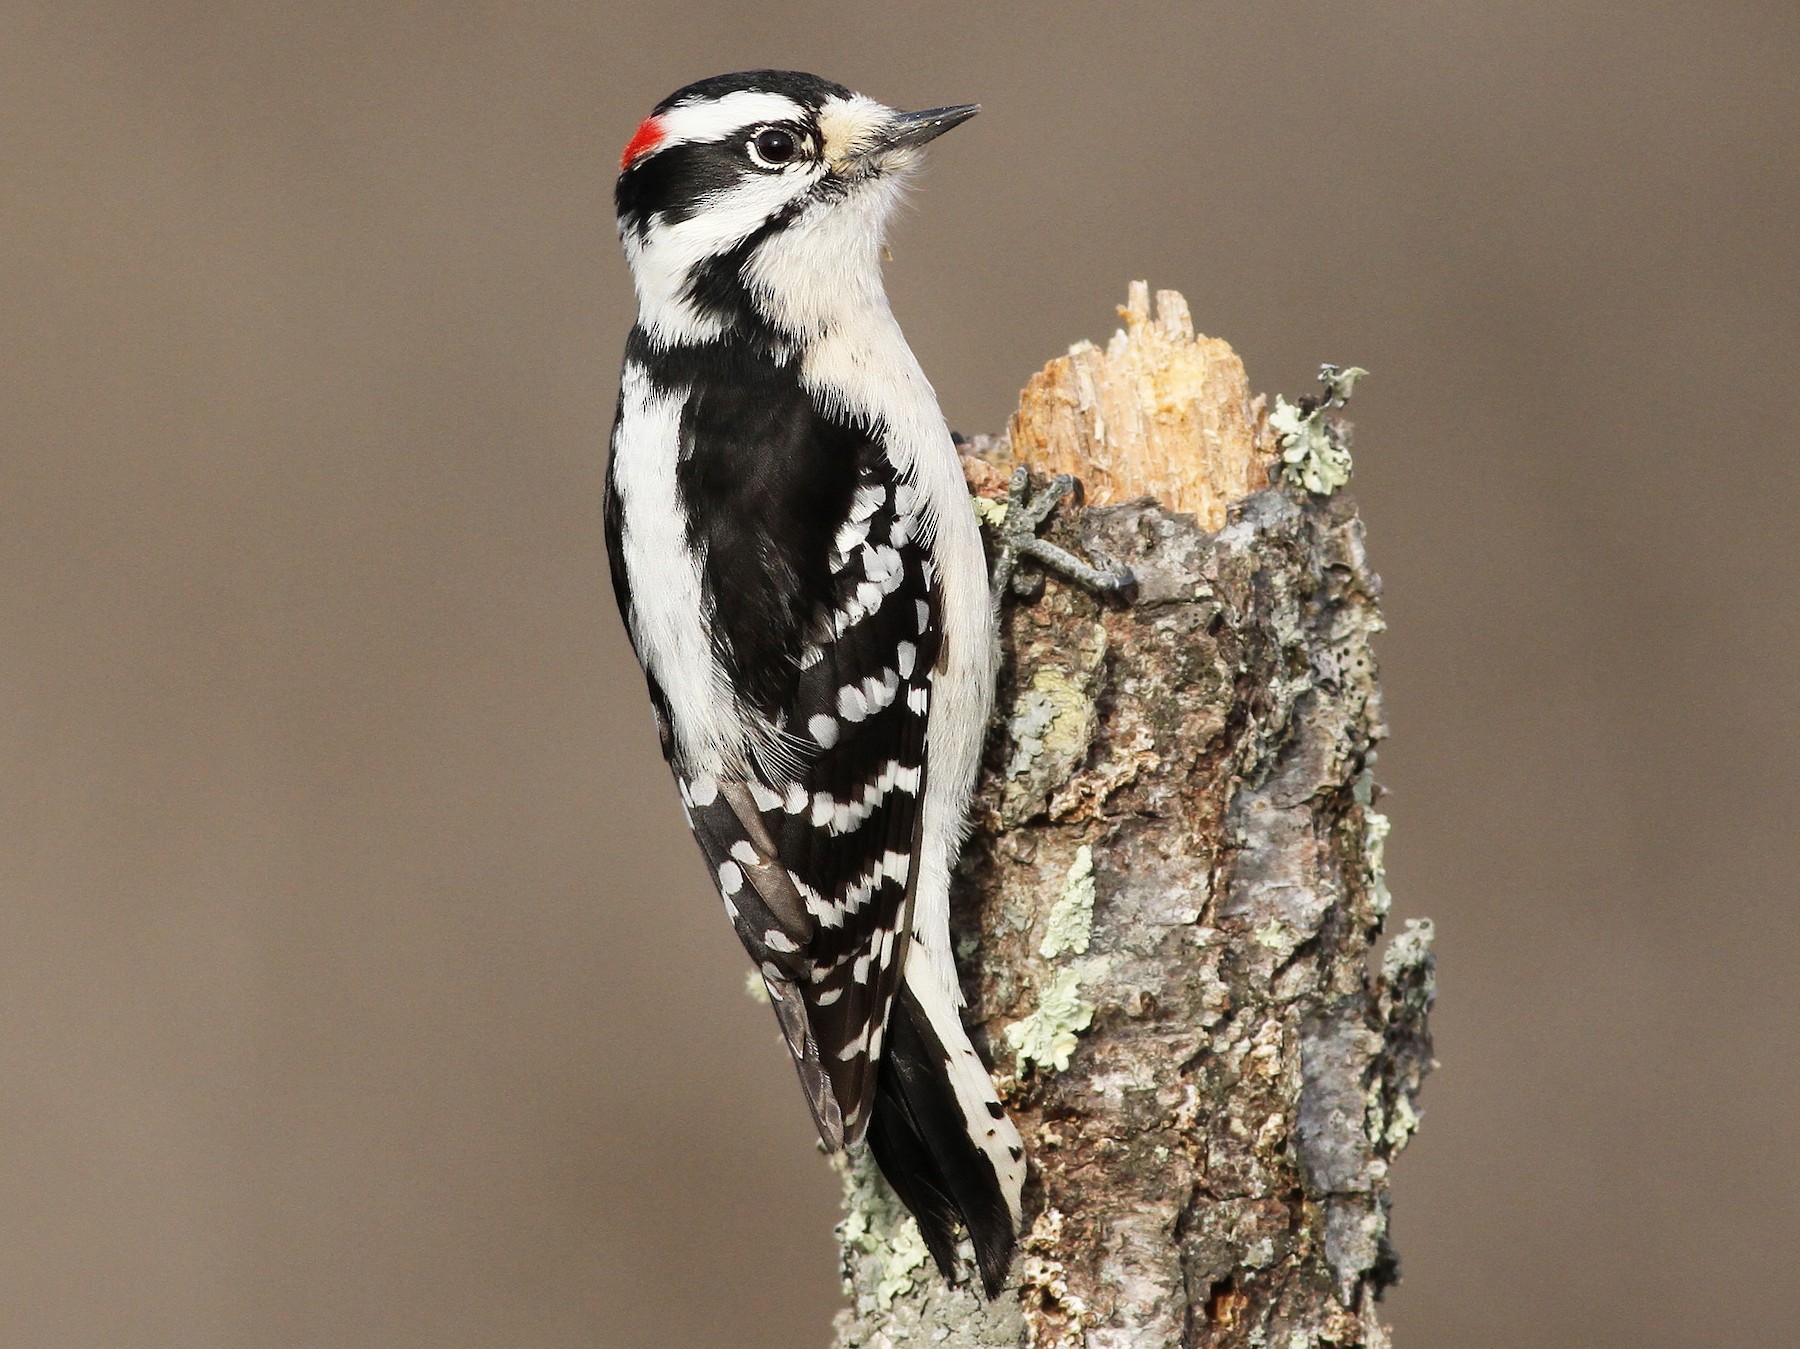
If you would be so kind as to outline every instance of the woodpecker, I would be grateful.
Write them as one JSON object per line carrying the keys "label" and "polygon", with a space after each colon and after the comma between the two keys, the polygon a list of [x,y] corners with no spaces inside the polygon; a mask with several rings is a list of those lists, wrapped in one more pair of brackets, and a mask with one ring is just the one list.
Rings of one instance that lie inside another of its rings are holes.
{"label": "woodpecker", "polygon": [[950,874],[963,838],[994,686],[995,619],[980,536],[954,444],[931,387],[889,308],[880,269],[884,227],[925,144],[976,114],[973,103],[905,113],[808,73],[760,70],[703,79],[663,99],[626,144],[615,191],[618,225],[640,309],[626,346],[607,478],[605,528],[615,595],[646,680],[664,755],[725,910],[764,982],[825,1148],[868,1147],[947,1279],[955,1279],[958,1226],[968,1231],[987,1295],[1001,1288],[1015,1251],[1025,1164],[1022,1142],[963,1026],[948,923]]}

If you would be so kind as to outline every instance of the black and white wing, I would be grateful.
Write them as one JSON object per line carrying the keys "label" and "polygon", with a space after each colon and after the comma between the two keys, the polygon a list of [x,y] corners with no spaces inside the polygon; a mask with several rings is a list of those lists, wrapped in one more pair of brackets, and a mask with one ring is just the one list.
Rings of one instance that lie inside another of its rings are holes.
{"label": "black and white wing", "polygon": [[681,784],[689,819],[740,937],[765,979],[822,1136],[831,1147],[860,1140],[869,1122],[888,1013],[901,981],[920,843],[931,672],[939,656],[939,603],[914,489],[898,479],[877,445],[863,451],[847,516],[831,543],[829,598],[815,607],[780,722],[795,750],[779,772],[760,765],[744,780],[692,779]]}

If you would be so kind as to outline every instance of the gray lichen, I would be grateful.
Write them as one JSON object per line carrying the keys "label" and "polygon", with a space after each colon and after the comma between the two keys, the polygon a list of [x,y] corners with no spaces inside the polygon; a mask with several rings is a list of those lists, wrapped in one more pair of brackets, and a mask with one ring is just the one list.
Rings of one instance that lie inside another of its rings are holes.
{"label": "gray lichen", "polygon": [[1347,428],[1343,422],[1326,416],[1329,410],[1347,404],[1357,380],[1369,372],[1357,367],[1343,369],[1327,364],[1321,366],[1319,378],[1325,389],[1321,395],[1306,397],[1295,405],[1278,393],[1267,423],[1275,436],[1282,470],[1287,480],[1316,494],[1329,495],[1348,483],[1353,470]]}
{"label": "gray lichen", "polygon": [[1005,826],[1022,823],[1045,809],[1051,793],[1071,776],[1088,755],[1098,715],[1090,692],[1101,674],[1106,656],[1107,636],[1104,626],[1092,623],[1073,635],[1057,660],[1040,663],[1027,683],[1014,694],[1005,723],[1009,752],[1002,771],[998,815]]}
{"label": "gray lichen", "polygon": [[1090,845],[1083,844],[1077,848],[1075,857],[1065,876],[1062,890],[1050,910],[1046,923],[1045,935],[1038,953],[1047,960],[1066,954],[1083,955],[1089,950],[1096,892],[1092,852]]}
{"label": "gray lichen", "polygon": [[[1082,983],[1103,978],[1107,964],[1104,958],[1059,964],[1039,973],[1036,1010],[1004,1027],[1004,1038],[1015,1053],[1016,1071],[1022,1075],[1032,1069],[1061,1072],[1068,1068],[1080,1033],[1090,1027],[1097,1006],[1082,996]],[[1078,848],[1064,876],[1062,887],[1044,919],[1044,935],[1037,954],[1046,961],[1089,952],[1096,894],[1092,850],[1085,843]]]}
{"label": "gray lichen", "polygon": [[843,1188],[842,1200],[845,1216],[834,1230],[845,1258],[843,1273],[846,1294],[856,1291],[850,1260],[853,1253],[871,1258],[873,1274],[872,1299],[876,1309],[887,1310],[899,1294],[912,1290],[916,1276],[927,1263],[930,1256],[916,1224],[887,1186],[866,1150],[857,1149],[835,1157]]}
{"label": "gray lichen", "polygon": [[[1356,802],[1363,807],[1365,874],[1370,890],[1372,904],[1379,916],[1385,917],[1391,905],[1391,896],[1386,885],[1385,866],[1385,844],[1391,828],[1388,816],[1374,809],[1375,786],[1372,766],[1359,775],[1354,789]],[[1372,751],[1368,758],[1371,765],[1375,756]]]}
{"label": "gray lichen", "polygon": [[1091,1025],[1097,1007],[1081,997],[1082,970],[1066,967],[1055,970],[1046,986],[1040,988],[1038,1006],[1031,1014],[1005,1027],[1005,1039],[1015,1052],[1017,1070],[1022,1074],[1034,1065],[1060,1072],[1068,1068],[1077,1043],[1077,1035]]}
{"label": "gray lichen", "polygon": [[1022,1314],[1016,1299],[983,1302],[966,1286],[948,1287],[938,1275],[915,1224],[883,1180],[867,1152],[861,1149],[838,1156],[845,1216],[837,1226],[845,1291],[851,1304],[836,1317],[837,1345],[842,1349],[894,1349],[899,1345],[936,1346],[952,1344],[959,1349],[1015,1349],[1023,1343]]}

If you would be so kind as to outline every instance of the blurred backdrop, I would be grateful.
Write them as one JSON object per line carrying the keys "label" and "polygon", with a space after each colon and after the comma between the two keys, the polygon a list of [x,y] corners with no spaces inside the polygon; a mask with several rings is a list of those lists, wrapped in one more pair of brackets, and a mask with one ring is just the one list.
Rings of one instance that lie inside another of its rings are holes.
{"label": "blurred backdrop", "polygon": [[1791,398],[1800,361],[1800,13],[1791,0],[1109,4],[124,3],[1,2],[0,100],[0,1344],[25,1348],[824,1345],[833,1308],[835,1192],[767,1012],[743,996],[743,962],[685,833],[604,577],[598,497],[630,292],[609,214],[617,151],[656,98],[697,76],[770,63],[815,70],[905,107],[981,99],[984,116],[944,142],[893,243],[893,302],[957,429],[1001,430],[1025,376],[1077,337],[1105,338],[1130,277],[1185,291],[1200,327],[1237,345],[1259,390],[1306,393],[1319,360],[1360,363],[1356,492],[1385,582],[1394,915],[1439,921],[1442,995],[1425,1125],[1395,1178],[1404,1281],[1387,1302],[1403,1349],[1783,1343],[1798,1319],[1796,780],[1800,468]]}

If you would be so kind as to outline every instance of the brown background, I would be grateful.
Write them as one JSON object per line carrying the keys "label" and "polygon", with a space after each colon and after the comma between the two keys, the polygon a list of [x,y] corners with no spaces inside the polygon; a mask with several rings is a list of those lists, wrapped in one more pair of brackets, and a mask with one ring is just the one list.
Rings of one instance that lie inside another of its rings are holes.
{"label": "brown background", "polygon": [[1797,435],[1800,7],[1768,3],[813,4],[5,3],[0,41],[0,1345],[13,1346],[822,1346],[834,1301],[834,1190],[767,1015],[742,996],[742,961],[682,828],[603,577],[598,490],[630,295],[608,207],[615,153],[655,98],[693,77],[761,63],[810,67],[901,105],[983,99],[988,112],[946,142],[894,244],[894,301],[958,428],[1000,429],[1023,377],[1073,338],[1108,334],[1128,277],[1185,290],[1202,327],[1237,344],[1259,389],[1305,392],[1319,359],[1360,363],[1358,494],[1387,586],[1392,880],[1399,912],[1440,921],[1443,993],[1425,1131],[1396,1173],[1405,1283],[1388,1301],[1403,1347],[1784,1344],[1800,1316],[1796,896]]}

